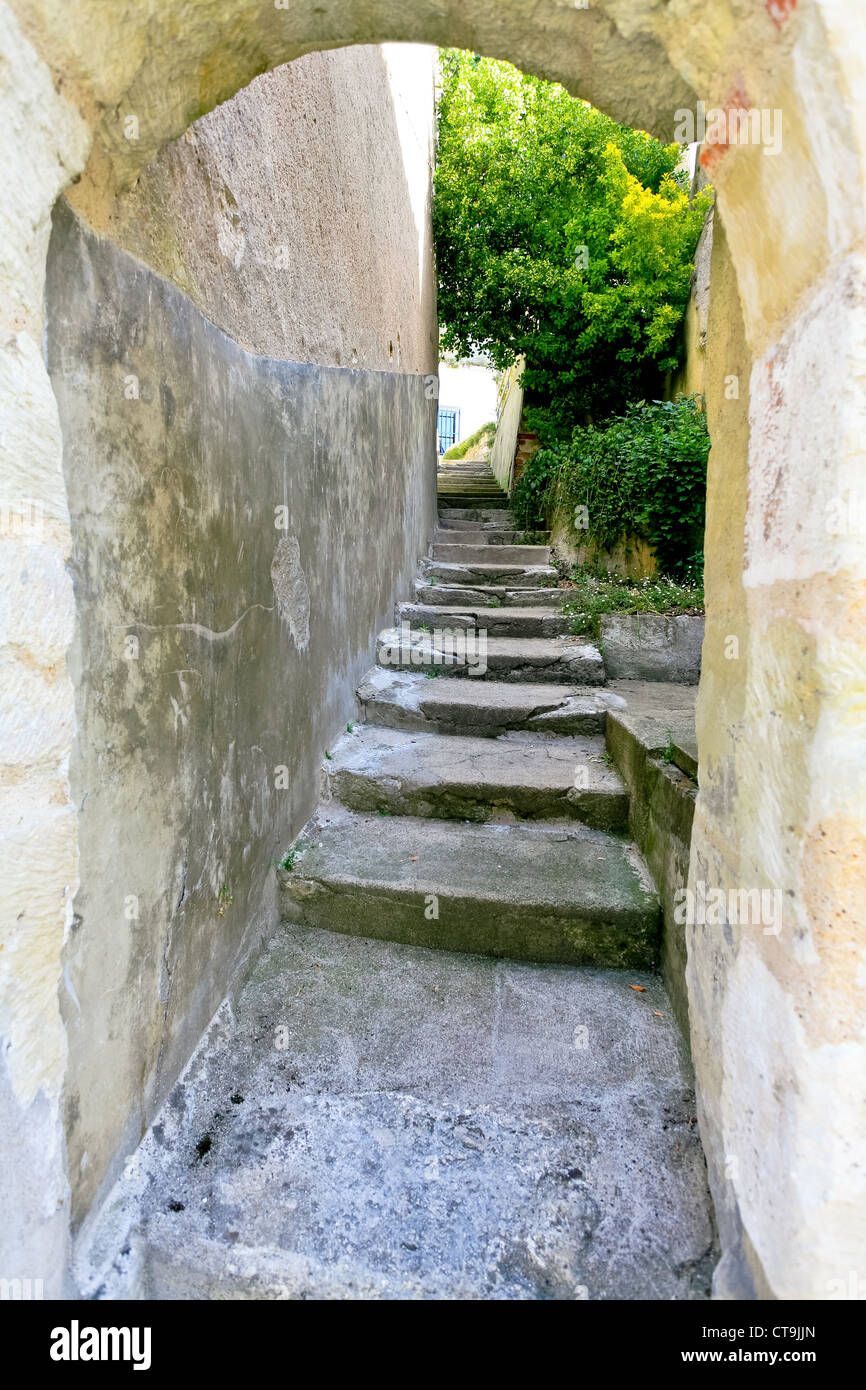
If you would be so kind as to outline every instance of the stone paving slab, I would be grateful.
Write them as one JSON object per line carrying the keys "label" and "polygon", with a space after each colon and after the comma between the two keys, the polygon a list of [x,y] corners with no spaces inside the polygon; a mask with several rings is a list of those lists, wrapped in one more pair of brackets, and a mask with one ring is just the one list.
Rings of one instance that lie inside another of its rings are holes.
{"label": "stone paving slab", "polygon": [[270,942],[238,997],[224,1006],[114,1193],[76,1264],[84,1297],[164,1299],[660,1300],[708,1298],[714,1251],[710,1206],[689,1070],[661,983],[653,975],[502,962],[286,927]]}

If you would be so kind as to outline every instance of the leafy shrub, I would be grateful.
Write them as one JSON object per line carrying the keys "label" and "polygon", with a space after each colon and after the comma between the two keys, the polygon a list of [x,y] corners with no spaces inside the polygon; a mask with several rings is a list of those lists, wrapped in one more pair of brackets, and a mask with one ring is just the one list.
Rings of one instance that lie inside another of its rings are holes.
{"label": "leafy shrub", "polygon": [[546,529],[545,512],[550,486],[562,461],[557,453],[548,449],[540,449],[528,460],[511,495],[511,508],[519,527],[526,529]]}
{"label": "leafy shrub", "polygon": [[674,402],[640,402],[603,426],[577,427],[569,447],[539,450],[527,464],[512,496],[512,508],[523,526],[541,525],[553,509],[567,517],[575,539],[593,541],[602,550],[610,552],[624,538],[641,537],[654,549],[659,570],[688,583],[700,583],[703,571],[702,543],[705,519],[706,473],[710,440],[698,397],[682,397]]}
{"label": "leafy shrub", "polygon": [[578,427],[556,473],[559,506],[574,520],[578,507],[585,508],[589,535],[603,550],[611,551],[622,538],[632,535],[644,538],[654,550],[660,571],[680,576],[696,568],[695,559],[702,547],[705,516],[706,472],[710,442],[705,419],[696,397],[683,397],[674,402],[657,401],[630,405],[623,416],[612,419],[603,427]]}

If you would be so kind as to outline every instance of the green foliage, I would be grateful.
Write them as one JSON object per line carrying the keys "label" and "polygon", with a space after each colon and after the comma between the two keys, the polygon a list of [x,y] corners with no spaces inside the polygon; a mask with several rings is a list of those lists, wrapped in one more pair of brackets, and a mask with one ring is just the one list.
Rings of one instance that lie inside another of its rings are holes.
{"label": "green foliage", "polygon": [[664,146],[646,134],[622,127],[557,85],[526,76],[507,64],[452,51],[443,53],[433,219],[440,282],[439,303],[444,349],[466,357],[482,349],[500,369],[525,356],[524,387],[543,412],[546,435],[567,440],[575,420],[607,415],[631,399],[658,390],[658,374],[679,366],[678,328],[689,296],[693,254],[713,193],[707,188],[690,203],[683,175],[677,171],[680,146]]}
{"label": "green foliage", "polygon": [[702,613],[704,605],[704,593],[701,583],[681,583],[661,577],[654,577],[641,581],[616,580],[589,565],[573,571],[566,601],[562,605],[562,612],[572,618],[572,632],[576,635],[588,634],[597,637],[600,631],[601,614],[614,612],[635,613],[659,613],[669,615]]}
{"label": "green foliage", "polygon": [[494,422],[490,422],[479,429],[466,439],[455,445],[442,456],[446,459],[461,459],[465,457],[469,450],[480,443],[487,436],[487,442],[492,445],[496,432],[496,426]]}
{"label": "green foliage", "polygon": [[528,529],[536,528],[545,529],[545,511],[548,501],[550,485],[561,463],[560,455],[551,449],[541,449],[533,455],[525,465],[511,496],[511,508],[518,525]]}
{"label": "green foliage", "polygon": [[526,466],[512,496],[512,506],[518,518],[540,522],[553,512],[566,518],[575,541],[593,541],[599,549],[610,552],[623,539],[642,538],[653,548],[660,571],[689,584],[700,583],[703,570],[702,542],[705,518],[706,471],[710,440],[698,397],[681,397],[675,402],[657,401],[630,405],[622,416],[611,419],[603,427],[589,426],[574,429],[571,445],[539,450]]}
{"label": "green foliage", "polygon": [[574,529],[576,536],[588,536],[602,549],[611,551],[624,536],[641,536],[652,546],[662,573],[693,578],[702,571],[702,546],[705,516],[706,470],[710,443],[705,418],[695,397],[683,397],[674,402],[657,401],[629,406],[624,414],[601,428],[590,426],[576,429],[556,471],[557,505],[573,521],[585,507],[589,530]]}

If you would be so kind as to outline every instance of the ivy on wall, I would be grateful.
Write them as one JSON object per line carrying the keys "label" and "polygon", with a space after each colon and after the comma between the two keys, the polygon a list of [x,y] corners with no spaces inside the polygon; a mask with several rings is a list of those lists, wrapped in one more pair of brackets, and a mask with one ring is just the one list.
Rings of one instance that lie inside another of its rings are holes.
{"label": "ivy on wall", "polygon": [[511,504],[521,525],[540,527],[555,513],[566,518],[575,539],[591,539],[601,550],[612,551],[621,540],[640,536],[653,548],[661,572],[695,580],[701,573],[705,514],[706,477],[710,440],[698,397],[682,397],[675,401],[638,402],[604,425],[577,427],[568,446],[541,449],[528,463],[516,487]]}

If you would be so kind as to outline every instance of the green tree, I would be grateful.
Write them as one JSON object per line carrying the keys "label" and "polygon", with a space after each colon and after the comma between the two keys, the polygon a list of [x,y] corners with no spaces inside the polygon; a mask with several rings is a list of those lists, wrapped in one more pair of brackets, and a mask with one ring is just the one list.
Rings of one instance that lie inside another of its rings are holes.
{"label": "green tree", "polygon": [[677,169],[681,146],[663,145],[645,133],[622,127],[557,85],[524,75],[510,65],[460,52],[443,52],[434,212],[443,349],[465,356],[482,349],[500,369],[525,356],[527,400],[539,405],[548,433],[569,438],[574,422],[608,415],[636,397],[658,394],[659,374],[679,366],[679,327],[689,294],[694,251],[713,193],[706,188],[690,202],[685,177]]}

